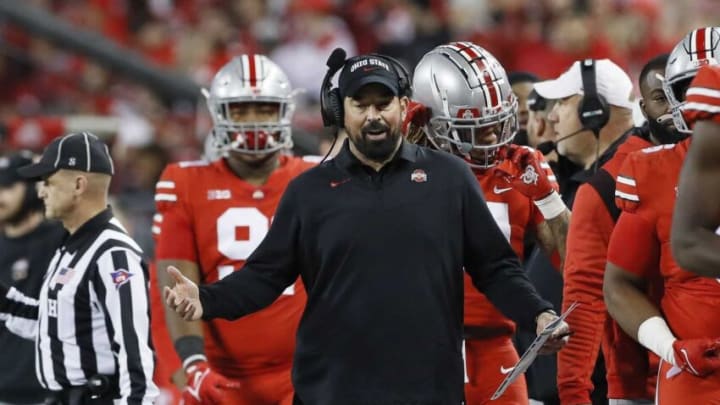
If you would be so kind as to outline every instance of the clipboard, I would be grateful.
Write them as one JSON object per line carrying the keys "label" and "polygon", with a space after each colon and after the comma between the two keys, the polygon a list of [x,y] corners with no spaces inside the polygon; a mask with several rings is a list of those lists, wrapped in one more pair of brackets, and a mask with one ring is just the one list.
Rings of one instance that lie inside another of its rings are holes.
{"label": "clipboard", "polygon": [[559,328],[562,323],[567,317],[580,303],[574,302],[560,317],[548,324],[542,332],[538,335],[525,352],[517,363],[507,375],[501,384],[490,399],[495,400],[499,398],[512,383],[521,375],[526,371],[538,355],[540,350],[553,333]]}

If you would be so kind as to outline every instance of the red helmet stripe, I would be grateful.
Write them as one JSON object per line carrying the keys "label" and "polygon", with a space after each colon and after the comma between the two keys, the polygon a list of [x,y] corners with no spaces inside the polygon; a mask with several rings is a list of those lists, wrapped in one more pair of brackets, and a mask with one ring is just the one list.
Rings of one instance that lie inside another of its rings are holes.
{"label": "red helmet stripe", "polygon": [[254,54],[250,57],[253,59],[249,61],[249,83],[251,87],[256,87],[257,85],[257,69],[258,59],[257,55]]}
{"label": "red helmet stripe", "polygon": [[706,51],[706,47],[705,34],[706,28],[702,28],[696,31],[696,45],[697,59],[702,60],[707,58]]}
{"label": "red helmet stripe", "polygon": [[485,94],[489,95],[490,107],[496,107],[500,105],[500,100],[499,89],[495,85],[490,73],[485,63],[484,56],[476,52],[474,48],[470,46],[460,48],[460,53],[470,62],[475,64],[478,69],[478,73],[482,73],[481,81],[486,88]]}

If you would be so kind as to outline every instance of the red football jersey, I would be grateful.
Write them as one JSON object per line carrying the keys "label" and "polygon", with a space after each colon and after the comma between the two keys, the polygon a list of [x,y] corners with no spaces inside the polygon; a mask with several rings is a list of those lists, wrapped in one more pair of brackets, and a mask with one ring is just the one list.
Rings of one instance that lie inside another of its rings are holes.
{"label": "red football jersey", "polygon": [[711,120],[720,124],[720,66],[716,65],[709,65],[701,68],[692,82],[686,93],[686,99],[687,103],[683,106],[683,116],[691,129],[696,121],[705,120]]}
{"label": "red football jersey", "polygon": [[[643,260],[637,255],[627,255],[624,250],[633,248],[625,243],[612,243],[607,256],[610,261],[632,272],[649,279],[659,271],[664,283],[664,293],[661,303],[661,309],[674,334],[680,339],[720,336],[720,312],[707,309],[720,306],[720,281],[712,278],[701,277],[680,268],[674,260],[671,252],[670,235],[672,217],[677,191],[678,177],[690,143],[690,138],[676,145],[662,145],[650,148],[631,154],[625,162],[617,178],[616,201],[619,207],[625,212],[640,216],[645,222],[653,227],[654,237],[659,248],[659,266],[647,265],[638,265],[634,262]],[[613,238],[623,236],[614,234]]]}
{"label": "red football jersey", "polygon": [[[157,243],[156,260],[186,260],[198,263],[202,283],[212,283],[240,269],[245,261],[265,237],[282,194],[291,180],[314,164],[299,158],[282,156],[279,167],[271,175],[265,185],[256,187],[238,178],[227,165],[224,159],[211,163],[201,161],[172,164],[166,168],[157,185],[155,198],[158,212],[155,231]],[[226,376],[239,378],[255,371],[290,363],[294,351],[296,329],[306,301],[305,293],[299,280],[291,286],[269,307],[235,321],[215,320],[203,323],[206,353],[212,366]]]}
{"label": "red football jersey", "polygon": [[[527,230],[531,229],[545,220],[531,199],[515,190],[503,179],[495,175],[495,170],[498,168],[514,176],[518,176],[522,174],[520,170],[506,160],[498,166],[485,170],[474,171],[482,189],[489,209],[502,233],[510,243],[514,251],[522,260],[524,256],[524,241]],[[507,328],[509,332],[513,332],[515,327],[513,322],[505,317],[501,313],[487,298],[484,294],[480,293],[472,283],[471,278],[465,273],[465,297],[464,320],[465,325],[493,328]],[[553,172],[541,153],[535,150],[536,156],[557,189],[558,188]]]}

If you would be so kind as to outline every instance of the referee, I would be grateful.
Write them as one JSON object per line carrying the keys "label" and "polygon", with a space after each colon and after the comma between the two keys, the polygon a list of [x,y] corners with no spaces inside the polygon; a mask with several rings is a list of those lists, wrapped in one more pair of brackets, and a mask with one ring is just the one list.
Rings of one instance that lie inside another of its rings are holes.
{"label": "referee", "polygon": [[36,374],[41,385],[53,392],[45,403],[62,405],[151,404],[159,393],[152,380],[154,368],[154,356],[150,341],[147,268],[141,259],[142,251],[128,235],[107,204],[108,190],[113,172],[113,165],[105,144],[92,134],[84,132],[71,134],[56,139],[48,146],[39,162],[19,169],[20,176],[30,179],[41,179],[38,193],[45,205],[46,218],[60,220],[67,231],[66,237],[52,259],[38,297],[29,297],[14,288],[0,290],[0,316],[6,319],[6,327],[13,332],[36,342]]}

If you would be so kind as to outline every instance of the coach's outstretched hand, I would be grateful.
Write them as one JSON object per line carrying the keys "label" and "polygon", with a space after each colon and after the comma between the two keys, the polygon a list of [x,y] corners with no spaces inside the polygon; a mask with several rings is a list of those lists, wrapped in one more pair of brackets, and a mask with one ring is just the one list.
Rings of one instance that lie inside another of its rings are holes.
{"label": "coach's outstretched hand", "polygon": [[202,316],[203,312],[199,297],[199,288],[195,283],[186,277],[174,266],[168,266],[166,270],[175,282],[172,288],[166,286],[163,290],[165,301],[167,306],[176,312],[186,321],[200,320]]}

